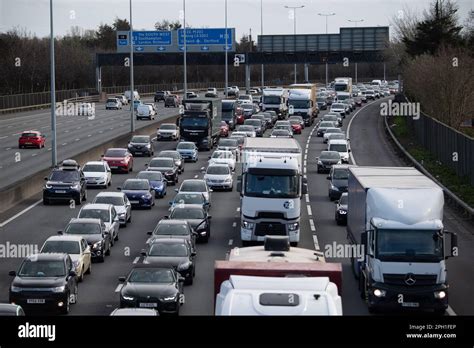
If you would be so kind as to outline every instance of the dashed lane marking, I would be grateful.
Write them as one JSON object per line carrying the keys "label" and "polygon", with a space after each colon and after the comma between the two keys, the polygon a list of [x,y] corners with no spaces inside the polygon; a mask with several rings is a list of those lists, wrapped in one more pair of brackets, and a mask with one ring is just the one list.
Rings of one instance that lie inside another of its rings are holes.
{"label": "dashed lane marking", "polygon": [[0,222],[0,227],[3,227],[9,223],[22,215],[36,206],[41,203],[42,203],[42,200],[40,200],[21,211],[10,218],[1,223]]}
{"label": "dashed lane marking", "polygon": [[309,195],[310,194],[305,194],[305,199],[308,204],[310,202]]}
{"label": "dashed lane marking", "polygon": [[307,205],[307,211],[309,216],[312,216],[312,210],[310,205]]}
{"label": "dashed lane marking", "polygon": [[141,257],[137,257],[133,260],[133,264],[136,264],[140,258]]}
{"label": "dashed lane marking", "polygon": [[315,226],[314,221],[313,219],[309,219],[310,227],[311,231],[315,232],[316,230]]}
{"label": "dashed lane marking", "polygon": [[232,227],[234,227],[234,229],[237,225],[237,223],[235,222],[233,222]]}
{"label": "dashed lane marking", "polygon": [[319,249],[320,251],[319,242],[317,237],[314,233],[313,235],[313,241],[315,249],[316,250],[318,251]]}

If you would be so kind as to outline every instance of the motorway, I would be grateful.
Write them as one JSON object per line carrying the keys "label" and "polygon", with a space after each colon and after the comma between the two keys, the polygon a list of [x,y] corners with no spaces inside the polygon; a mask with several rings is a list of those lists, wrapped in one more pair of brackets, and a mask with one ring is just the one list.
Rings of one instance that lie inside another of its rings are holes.
{"label": "motorway", "polygon": [[[168,202],[175,194],[171,185],[166,198],[156,201],[156,206],[151,210],[133,210],[133,223],[120,230],[120,239],[113,248],[111,256],[105,259],[105,263],[93,263],[92,275],[86,275],[84,282],[79,285],[78,303],[72,306],[71,315],[107,315],[118,306],[120,284],[117,277],[127,274],[134,263],[143,262],[140,253],[147,239],[146,231],[151,231],[162,216],[167,215]],[[198,244],[196,277],[193,285],[185,287],[185,303],[181,309],[181,315],[213,315],[213,268],[214,260],[224,259],[227,251],[234,246],[240,246],[239,206],[240,198],[235,190],[231,192],[212,192],[212,217],[211,238],[208,244]],[[301,221],[301,240],[298,247],[325,250],[326,245],[336,242],[342,244],[347,243],[345,226],[336,226],[334,219],[334,203],[328,199],[326,175],[316,173],[316,158],[325,146],[313,131],[314,127],[306,127],[301,135],[296,136],[304,151],[305,169],[309,187],[309,194],[303,198]],[[343,128],[347,130],[349,123],[352,154],[357,165],[368,165],[398,166],[403,165],[393,152],[390,144],[386,142],[378,105],[382,101],[377,101],[358,109],[346,118]],[[45,206],[38,204],[0,228],[0,244],[12,243],[41,245],[49,237],[65,227],[69,219],[76,216],[80,207],[71,208],[67,205]],[[452,309],[458,314],[474,314],[474,303],[469,298],[474,292],[474,272],[472,262],[468,258],[474,249],[474,238],[467,227],[447,208],[445,216],[446,227],[452,231],[457,231],[459,236],[460,257],[448,260],[449,277],[452,288],[450,302]],[[343,266],[343,285],[342,292],[344,315],[369,315],[366,307],[359,295],[356,282],[351,272],[349,259],[328,259],[329,262],[341,262]],[[0,262],[0,302],[7,302],[10,279],[6,276],[9,270],[16,270],[21,262],[21,258],[7,258]],[[179,179],[202,178],[202,170],[206,167],[208,152],[201,152],[198,163],[186,163],[185,170]],[[112,190],[144,168],[148,158],[135,158],[134,174],[114,174]],[[175,148],[176,142],[155,142],[155,153],[161,150]],[[89,201],[100,191],[91,189],[87,191]]]}
{"label": "motorway", "polygon": [[[0,116],[0,189],[51,166],[51,153],[52,147],[50,109],[45,109]],[[79,116],[57,115],[57,134],[58,162],[64,159],[72,157],[99,144],[123,134],[130,132],[130,110],[128,105],[124,106],[122,110],[105,110],[105,103],[96,103],[95,118],[89,120],[87,116]],[[18,140],[21,133],[27,130],[37,130],[46,135],[46,143],[44,148],[40,149],[29,148],[25,149],[18,149]],[[164,103],[158,103],[158,115],[154,121],[140,120],[135,122],[136,129],[141,128],[178,114],[178,109],[172,108],[164,108]],[[144,102],[151,102],[153,98],[145,98]]]}

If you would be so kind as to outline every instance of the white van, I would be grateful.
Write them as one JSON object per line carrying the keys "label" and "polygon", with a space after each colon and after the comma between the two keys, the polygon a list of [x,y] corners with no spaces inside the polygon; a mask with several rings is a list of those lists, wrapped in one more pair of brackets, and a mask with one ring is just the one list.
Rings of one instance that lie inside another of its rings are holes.
{"label": "white van", "polygon": [[347,140],[339,139],[328,140],[328,151],[336,151],[340,153],[341,159],[343,163],[349,163],[349,152],[351,151],[349,148],[348,142]]}
{"label": "white van", "polygon": [[141,119],[145,119],[154,120],[155,118],[156,112],[152,105],[148,104],[141,104],[137,106],[136,117],[137,120]]}
{"label": "white van", "polygon": [[[126,97],[129,102],[131,101],[131,91],[129,90],[125,91],[124,93],[125,99]],[[134,91],[134,100],[140,100],[140,96],[138,92],[139,91]]]}
{"label": "white van", "polygon": [[229,279],[222,283],[216,301],[215,315],[240,315],[244,316],[253,315],[310,315],[335,316],[342,315],[342,301],[336,285],[330,281],[328,277],[267,277],[231,275]]}

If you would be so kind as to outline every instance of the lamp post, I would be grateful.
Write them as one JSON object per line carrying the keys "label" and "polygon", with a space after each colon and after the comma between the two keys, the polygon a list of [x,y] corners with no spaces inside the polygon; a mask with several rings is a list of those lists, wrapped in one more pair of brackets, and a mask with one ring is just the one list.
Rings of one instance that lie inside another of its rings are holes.
{"label": "lamp post", "polygon": [[[261,19],[261,36],[263,36],[263,0],[260,1]],[[264,83],[264,64],[261,64],[261,86],[263,89]]]}
{"label": "lamp post", "polygon": [[[357,62],[355,62],[355,81],[357,85],[358,82],[358,69]],[[363,20],[365,19],[361,19],[357,20],[347,20],[350,22],[355,23],[355,27],[357,28],[357,23],[365,21]]]}
{"label": "lamp post", "polygon": [[187,89],[187,39],[186,34],[187,36],[186,29],[186,0],[183,0],[183,29],[184,27],[183,34],[184,45],[183,56],[183,64],[184,68],[183,75],[183,86],[184,98],[186,97]]}
{"label": "lamp post", "polygon": [[225,95],[227,99],[228,97],[228,41],[227,22],[227,0],[225,0]]}
{"label": "lamp post", "polygon": [[[285,8],[294,10],[293,11],[294,27],[294,35],[296,35],[296,9],[304,8],[306,6],[302,5],[300,6],[284,6]],[[298,65],[294,64],[294,82],[296,85],[297,81],[297,66]]]}
{"label": "lamp post", "polygon": [[133,56],[134,56],[133,52],[134,48],[133,43],[133,34],[132,13],[132,0],[129,1],[130,13],[130,78],[131,92],[130,90],[131,98],[131,105],[130,109],[131,125],[131,132],[135,131],[134,107],[134,69]]}
{"label": "lamp post", "polygon": [[[325,18],[326,26],[325,24],[326,30],[326,36],[328,33],[328,17],[333,16],[336,14],[334,13],[330,13],[326,14],[322,13],[318,13],[319,16],[324,16]],[[325,77],[326,87],[328,84],[328,64],[327,59],[326,57],[325,68]],[[328,52],[329,50],[329,38],[328,40]]]}
{"label": "lamp post", "polygon": [[57,149],[56,126],[56,113],[55,86],[55,51],[54,44],[53,21],[53,0],[50,0],[50,69],[51,79],[50,83],[51,103],[51,120],[52,142],[52,165],[54,168],[57,164]]}

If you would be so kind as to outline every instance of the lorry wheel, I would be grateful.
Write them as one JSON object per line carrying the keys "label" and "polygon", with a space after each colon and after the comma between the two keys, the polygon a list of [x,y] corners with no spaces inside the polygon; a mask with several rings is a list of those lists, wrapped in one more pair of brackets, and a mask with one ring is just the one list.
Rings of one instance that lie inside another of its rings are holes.
{"label": "lorry wheel", "polygon": [[290,242],[290,246],[295,247],[297,247],[298,243],[299,242]]}
{"label": "lorry wheel", "polygon": [[360,276],[360,269],[356,269],[359,267],[357,262],[356,262],[354,258],[351,258],[351,266],[352,272],[354,275],[354,277],[358,280]]}

